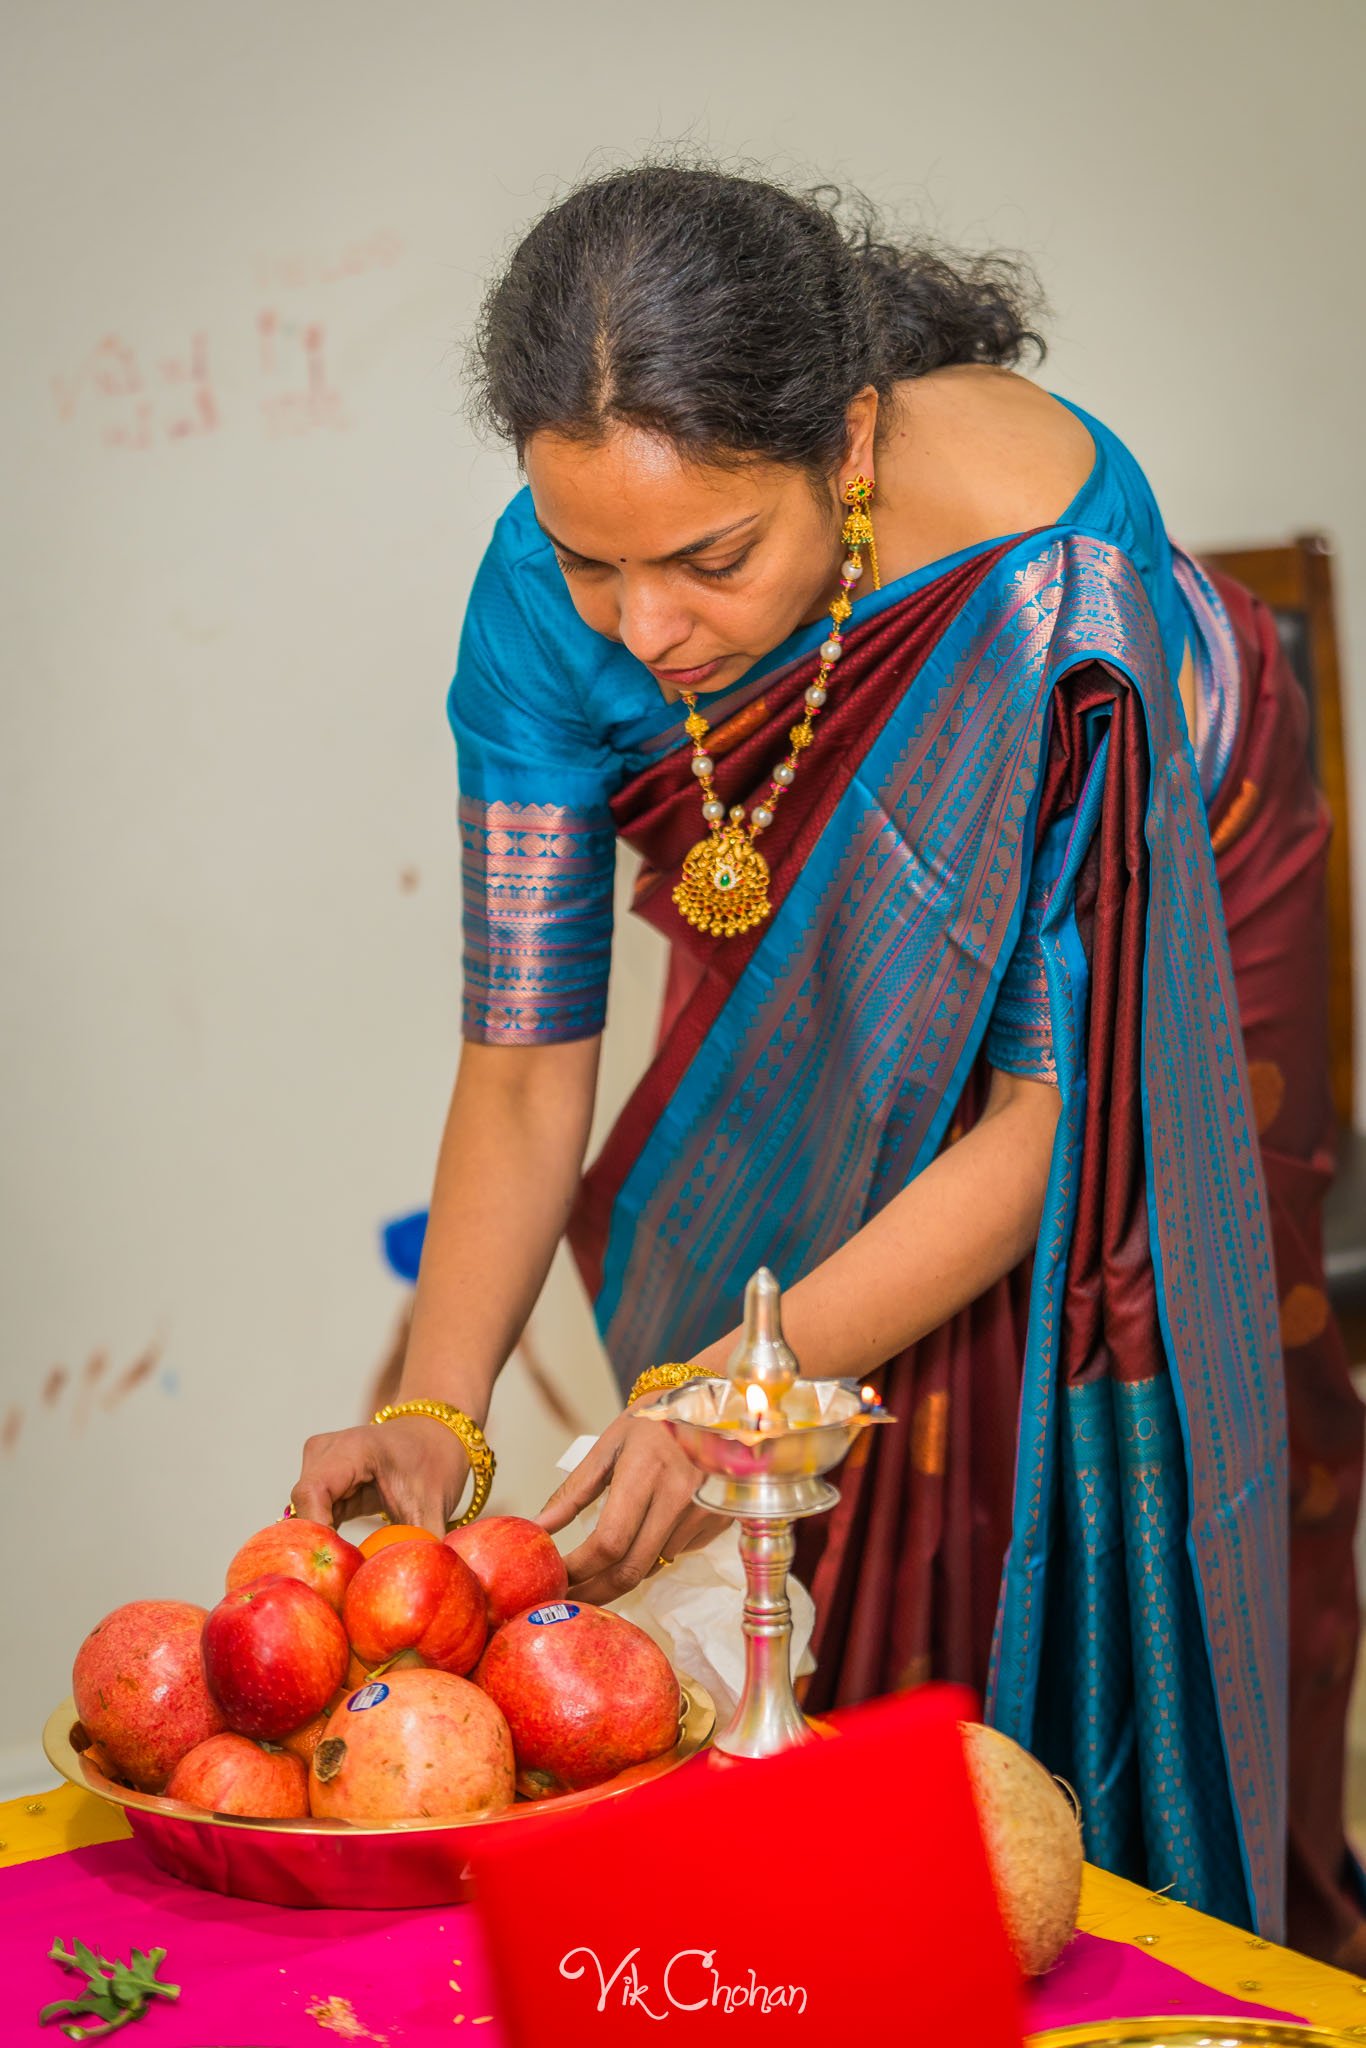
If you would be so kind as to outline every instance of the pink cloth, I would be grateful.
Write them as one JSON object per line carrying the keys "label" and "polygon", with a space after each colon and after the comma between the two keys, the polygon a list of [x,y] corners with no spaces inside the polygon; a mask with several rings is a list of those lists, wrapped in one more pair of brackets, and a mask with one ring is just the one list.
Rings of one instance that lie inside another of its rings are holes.
{"label": "pink cloth", "polygon": [[[160,2004],[114,2039],[130,2048],[335,2048],[342,2041],[399,2048],[470,2043],[470,2048],[507,2048],[507,2036],[493,2012],[491,1977],[476,1912],[467,1906],[398,1913],[357,1910],[300,1910],[241,1901],[194,1888],[158,1871],[133,1841],[70,1852],[0,1872],[0,1951],[6,1976],[0,2031],[5,2048],[68,2048],[56,2025],[37,2026],[37,2012],[52,1999],[75,1995],[83,1981],[47,1959],[54,1939],[79,1939],[107,1956],[126,1960],[131,1948],[166,1947],[160,1976],[183,1987],[177,2004]],[[307,2010],[330,1998],[344,1998],[368,2033],[349,2035],[323,2026]]]}
{"label": "pink cloth", "polygon": [[[108,1956],[126,1958],[132,1947],[168,1949],[161,1975],[184,1988],[177,2005],[159,2005],[124,2036],[132,2048],[322,2048],[346,2040],[403,2048],[468,2042],[471,2048],[508,2048],[507,2035],[494,2015],[492,1981],[478,1917],[470,1906],[401,1913],[280,1908],[222,1897],[189,1887],[159,1872],[132,1841],[80,1850],[0,1872],[0,1952],[6,1980],[2,2035],[7,2048],[65,2048],[57,2027],[39,2029],[35,2015],[49,2000],[74,1994],[80,1982],[46,1958],[54,1939],[81,1939]],[[1056,1970],[1032,1990],[1028,2025],[1040,2029],[1094,2019],[1184,2012],[1284,2019],[1294,2017],[1213,1992],[1140,1950],[1080,1934]],[[368,2034],[347,2034],[323,2025],[308,2009],[341,1998]],[[773,2039],[799,2038],[800,2019],[773,2016]]]}
{"label": "pink cloth", "polygon": [[1028,2025],[1038,2031],[1091,2021],[1173,2015],[1289,2020],[1300,2016],[1241,2001],[1224,1992],[1216,1992],[1139,1948],[1079,1933],[1053,1972],[1031,1986]]}

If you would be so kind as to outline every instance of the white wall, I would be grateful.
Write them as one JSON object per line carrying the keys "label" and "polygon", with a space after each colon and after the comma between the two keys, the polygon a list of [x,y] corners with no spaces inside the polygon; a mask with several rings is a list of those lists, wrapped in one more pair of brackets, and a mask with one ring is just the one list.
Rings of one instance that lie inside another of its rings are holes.
{"label": "white wall", "polygon": [[[514,481],[504,456],[474,449],[459,412],[456,344],[498,250],[587,159],[685,135],[769,162],[852,178],[948,234],[1034,251],[1057,309],[1048,382],[1108,418],[1145,460],[1176,534],[1206,544],[1323,526],[1339,539],[1349,655],[1366,662],[1366,504],[1361,485],[1365,14],[1355,0],[1149,0],[1147,5],[869,0],[863,7],[603,4],[488,7],[342,0],[114,0],[102,5],[9,6],[3,116],[7,606],[0,797],[3,1348],[0,1352],[0,1599],[9,1654],[0,1712],[0,1782],[37,1778],[32,1743],[84,1630],[117,1601],[156,1593],[213,1600],[235,1543],[283,1505],[306,1432],[356,1418],[401,1298],[375,1252],[379,1219],[423,1198],[455,1052],[458,980],[454,774],[442,709],[465,593],[487,529]],[[512,1367],[494,1412],[504,1506],[539,1506],[562,1443]],[[537,1335],[577,1407],[600,1424],[612,1401],[575,1284],[558,1272]],[[646,1033],[658,960],[639,932],[620,940],[610,1088],[622,1094]],[[1366,703],[1353,700],[1357,790],[1366,792]],[[120,1399],[117,1384],[154,1345],[157,1360]]]}

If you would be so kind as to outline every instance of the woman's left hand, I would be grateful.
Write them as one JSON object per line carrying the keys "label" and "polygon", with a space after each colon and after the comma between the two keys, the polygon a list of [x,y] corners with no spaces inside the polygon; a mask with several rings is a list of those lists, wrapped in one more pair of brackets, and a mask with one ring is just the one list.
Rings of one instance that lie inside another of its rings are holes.
{"label": "woman's left hand", "polygon": [[560,1531],[607,1487],[607,1495],[592,1534],[565,1558],[572,1594],[588,1604],[606,1604],[640,1584],[661,1563],[710,1540],[729,1520],[696,1507],[691,1499],[698,1483],[696,1467],[665,1429],[626,1411],[609,1426],[589,1453],[566,1478],[535,1519],[551,1535]]}

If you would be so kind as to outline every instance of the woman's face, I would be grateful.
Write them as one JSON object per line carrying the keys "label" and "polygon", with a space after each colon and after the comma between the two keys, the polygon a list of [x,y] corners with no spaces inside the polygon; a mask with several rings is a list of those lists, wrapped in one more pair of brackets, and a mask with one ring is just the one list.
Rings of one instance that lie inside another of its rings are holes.
{"label": "woman's face", "polygon": [[836,589],[842,550],[838,479],[819,497],[806,473],[790,465],[754,461],[731,469],[685,463],[670,442],[622,425],[591,446],[544,431],[531,438],[524,455],[537,520],[554,545],[575,609],[592,630],[622,644],[652,672],[666,696],[725,690],[800,625],[819,617]]}

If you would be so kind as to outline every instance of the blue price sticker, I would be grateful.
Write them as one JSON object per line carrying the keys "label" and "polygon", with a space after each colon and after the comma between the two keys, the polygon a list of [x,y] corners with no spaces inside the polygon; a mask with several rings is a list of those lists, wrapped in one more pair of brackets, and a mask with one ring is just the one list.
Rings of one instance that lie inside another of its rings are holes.
{"label": "blue price sticker", "polygon": [[363,1711],[380,1703],[389,1696],[390,1688],[382,1682],[374,1681],[365,1685],[350,1697],[347,1703],[349,1712]]}
{"label": "blue price sticker", "polygon": [[533,1610],[527,1617],[530,1624],[539,1626],[548,1625],[573,1619],[580,1613],[579,1605],[568,1603],[556,1603]]}

